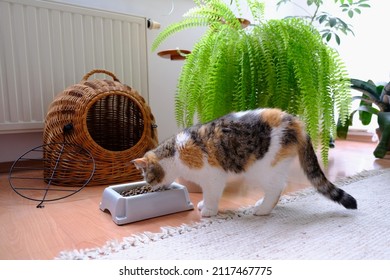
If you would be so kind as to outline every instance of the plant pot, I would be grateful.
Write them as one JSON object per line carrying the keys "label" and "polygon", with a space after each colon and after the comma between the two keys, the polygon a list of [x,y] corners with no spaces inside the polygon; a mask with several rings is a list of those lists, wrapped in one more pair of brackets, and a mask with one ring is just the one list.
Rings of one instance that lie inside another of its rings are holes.
{"label": "plant pot", "polygon": [[151,218],[194,209],[192,202],[190,201],[188,192],[185,186],[175,183],[171,184],[167,190],[146,193],[130,196],[124,196],[121,194],[125,191],[141,187],[146,185],[145,181],[141,181],[139,182],[129,183],[110,186],[105,189],[102,196],[102,200],[100,204],[100,209],[103,211],[109,210],[113,220],[117,225],[121,225]]}
{"label": "plant pot", "polygon": [[377,133],[380,140],[374,152],[375,157],[379,158],[383,158],[390,149],[390,112],[379,112],[378,115],[378,119],[379,129],[377,129]]}

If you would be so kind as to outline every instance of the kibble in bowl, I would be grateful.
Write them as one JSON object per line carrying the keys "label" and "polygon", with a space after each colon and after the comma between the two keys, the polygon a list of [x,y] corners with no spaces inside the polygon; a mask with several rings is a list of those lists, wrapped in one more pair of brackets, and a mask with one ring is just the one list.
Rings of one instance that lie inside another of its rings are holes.
{"label": "kibble in bowl", "polygon": [[154,190],[149,184],[145,184],[145,185],[129,189],[121,191],[120,194],[125,197],[133,196],[148,193],[157,192],[166,190],[168,188],[164,186]]}

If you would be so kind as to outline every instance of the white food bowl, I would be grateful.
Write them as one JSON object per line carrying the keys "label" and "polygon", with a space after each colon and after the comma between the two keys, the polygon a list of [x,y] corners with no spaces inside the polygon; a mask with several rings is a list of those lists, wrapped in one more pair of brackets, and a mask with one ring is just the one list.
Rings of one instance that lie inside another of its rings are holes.
{"label": "white food bowl", "polygon": [[128,183],[110,186],[104,189],[100,205],[100,209],[104,211],[108,210],[110,213],[114,222],[118,225],[129,223],[174,213],[194,209],[192,202],[190,201],[188,192],[185,186],[177,183],[171,184],[167,190],[146,193],[130,196],[124,196],[121,194],[123,191],[144,186],[146,182],[141,180],[140,182]]}

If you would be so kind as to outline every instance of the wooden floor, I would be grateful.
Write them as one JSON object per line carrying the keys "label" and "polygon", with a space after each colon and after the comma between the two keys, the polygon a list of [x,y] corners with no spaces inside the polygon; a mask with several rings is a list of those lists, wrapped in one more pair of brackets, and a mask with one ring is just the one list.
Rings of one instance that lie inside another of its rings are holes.
{"label": "wooden floor", "polygon": [[[53,259],[63,250],[79,249],[83,248],[100,247],[110,240],[116,239],[120,240],[124,237],[146,231],[157,232],[161,226],[178,226],[184,223],[190,223],[199,221],[200,217],[197,210],[183,212],[120,226],[116,225],[111,219],[110,214],[99,210],[99,204],[105,186],[95,187],[87,187],[78,193],[70,197],[50,203],[45,203],[45,208],[36,208],[37,202],[26,199],[15,193],[8,182],[8,174],[0,174],[0,259],[10,259],[14,260],[27,259]],[[330,163],[325,172],[330,180],[352,175],[364,170],[390,168],[390,156],[383,159],[376,159],[372,154],[376,144],[360,142],[336,141],[336,148],[330,150]],[[247,194],[251,191],[244,189],[239,189],[229,186],[223,196],[220,208],[227,209],[232,209],[254,203],[259,197]],[[290,172],[291,175],[286,193],[310,186],[296,163]],[[195,206],[201,198],[201,193],[190,193],[190,198]]]}

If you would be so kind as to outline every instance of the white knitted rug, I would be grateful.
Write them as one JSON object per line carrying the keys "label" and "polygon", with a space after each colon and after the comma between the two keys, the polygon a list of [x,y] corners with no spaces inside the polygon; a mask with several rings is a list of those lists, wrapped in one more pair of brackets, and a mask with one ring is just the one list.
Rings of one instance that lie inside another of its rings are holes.
{"label": "white knitted rug", "polygon": [[144,260],[155,259],[176,260],[201,259],[238,259],[295,260],[340,260],[344,259],[353,260],[373,260],[385,259],[390,260],[390,170],[366,171],[352,177],[337,182],[339,186],[356,198],[358,202],[358,210],[346,210],[341,206],[325,198],[311,189],[289,196],[283,197],[277,206],[269,216],[264,217],[252,216],[250,207],[232,212],[223,213],[214,218],[203,219],[201,222],[176,228],[168,227],[162,228],[160,233],[146,233],[125,238],[121,241],[111,241],[101,248],[95,248],[77,251],[62,251],[56,259],[112,259],[133,260],[140,259]]}

